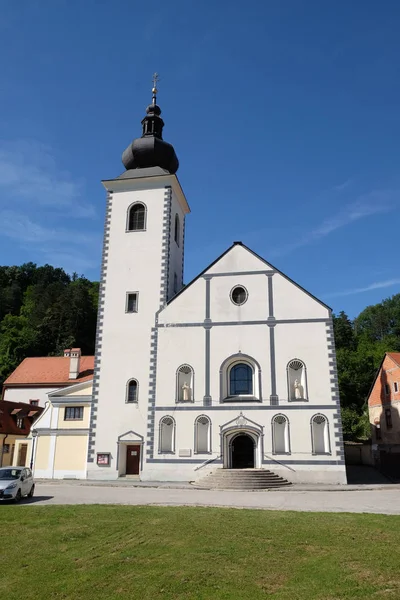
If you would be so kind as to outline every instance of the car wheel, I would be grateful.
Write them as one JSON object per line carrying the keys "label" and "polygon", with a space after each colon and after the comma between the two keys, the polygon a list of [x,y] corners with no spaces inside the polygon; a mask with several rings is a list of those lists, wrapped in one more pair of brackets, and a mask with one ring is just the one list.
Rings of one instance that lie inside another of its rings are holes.
{"label": "car wheel", "polygon": [[16,503],[20,502],[22,497],[21,492],[21,491],[19,488],[15,497],[14,500]]}
{"label": "car wheel", "polygon": [[28,498],[32,498],[34,495],[35,485],[33,484],[31,488],[29,493],[28,494]]}

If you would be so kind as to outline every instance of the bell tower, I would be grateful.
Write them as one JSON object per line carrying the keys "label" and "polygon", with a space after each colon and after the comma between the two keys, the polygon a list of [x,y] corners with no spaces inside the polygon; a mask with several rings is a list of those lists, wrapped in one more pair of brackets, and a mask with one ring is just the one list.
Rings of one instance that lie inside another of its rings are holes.
{"label": "bell tower", "polygon": [[164,123],[157,101],[156,75],[152,91],[152,100],[142,121],[142,136],[134,140],[123,153],[122,161],[126,171],[116,178],[103,181],[107,194],[96,342],[95,367],[89,441],[87,475],[94,479],[111,479],[126,475],[128,442],[135,443],[140,455],[139,466],[146,460],[146,441],[149,404],[154,393],[149,383],[152,367],[152,355],[156,341],[157,312],[183,287],[184,234],[185,218],[190,210],[176,174],[179,163],[172,145],[162,139]]}

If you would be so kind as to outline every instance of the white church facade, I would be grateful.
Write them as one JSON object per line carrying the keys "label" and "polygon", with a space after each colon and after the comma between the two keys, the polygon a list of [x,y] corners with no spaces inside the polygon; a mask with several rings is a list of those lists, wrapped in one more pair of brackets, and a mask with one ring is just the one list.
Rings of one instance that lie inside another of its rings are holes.
{"label": "white church facade", "polygon": [[240,242],[236,242],[189,284],[183,285],[185,222],[189,207],[176,175],[178,163],[173,147],[162,140],[163,123],[153,89],[153,100],[142,123],[143,135],[129,146],[122,156],[126,171],[116,179],[104,181],[107,198],[93,390],[88,448],[87,478],[108,480],[133,475],[145,481],[191,481],[216,468],[269,469],[291,481],[338,483],[346,482],[332,318],[330,309]]}

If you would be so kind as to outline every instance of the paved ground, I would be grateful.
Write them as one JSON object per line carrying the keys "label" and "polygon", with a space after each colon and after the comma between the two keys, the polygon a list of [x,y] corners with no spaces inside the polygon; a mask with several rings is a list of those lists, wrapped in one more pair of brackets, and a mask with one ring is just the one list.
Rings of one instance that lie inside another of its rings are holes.
{"label": "paved ground", "polygon": [[94,483],[83,485],[77,482],[45,483],[38,482],[36,486],[36,496],[31,500],[24,500],[20,506],[32,505],[36,506],[54,504],[114,504],[137,505],[171,505],[212,506],[265,509],[328,512],[361,512],[391,514],[400,514],[400,488],[396,486],[382,486],[365,489],[342,489],[338,488],[327,491],[323,489],[305,490],[291,488],[282,490],[254,492],[200,490],[183,487],[179,489],[166,487],[143,487],[128,485],[112,485],[105,483]]}

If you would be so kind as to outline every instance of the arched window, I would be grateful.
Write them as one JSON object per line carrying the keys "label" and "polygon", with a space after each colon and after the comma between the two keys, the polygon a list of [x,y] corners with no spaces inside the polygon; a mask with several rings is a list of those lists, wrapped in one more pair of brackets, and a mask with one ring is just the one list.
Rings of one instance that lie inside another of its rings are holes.
{"label": "arched window", "polygon": [[312,450],[313,454],[330,454],[330,442],[329,437],[328,422],[325,416],[319,414],[312,417],[311,422]]}
{"label": "arched window", "polygon": [[175,453],[175,422],[173,418],[169,416],[165,416],[160,420],[159,435],[159,453]]}
{"label": "arched window", "polygon": [[128,381],[127,386],[126,402],[129,403],[134,403],[138,402],[138,384],[137,380],[133,379],[132,379]]}
{"label": "arched window", "polygon": [[179,248],[180,242],[180,220],[178,214],[176,214],[175,217],[175,224],[174,237],[175,241]]}
{"label": "arched window", "polygon": [[243,363],[235,363],[231,368],[229,372],[229,396],[253,395],[253,370],[249,364]]}
{"label": "arched window", "polygon": [[211,423],[209,417],[202,415],[197,417],[195,421],[195,428],[194,451],[196,453],[211,453]]}
{"label": "arched window", "polygon": [[194,373],[193,368],[189,365],[186,364],[179,367],[177,371],[176,378],[176,402],[194,402]]}
{"label": "arched window", "polygon": [[146,208],[144,204],[140,203],[134,203],[128,210],[128,216],[127,231],[138,231],[145,230],[146,226]]}
{"label": "arched window", "polygon": [[255,358],[243,353],[239,352],[226,358],[221,365],[219,373],[220,377],[220,402],[262,402],[262,378],[261,367]]}
{"label": "arched window", "polygon": [[287,368],[288,390],[288,397],[289,401],[304,401],[308,400],[307,377],[306,368],[304,362],[298,359],[293,359],[288,363]]}
{"label": "arched window", "polygon": [[290,453],[289,423],[287,418],[283,415],[276,415],[272,421],[272,449],[274,454],[286,454]]}

